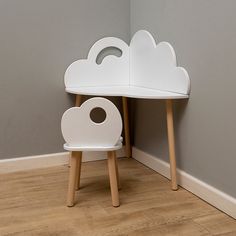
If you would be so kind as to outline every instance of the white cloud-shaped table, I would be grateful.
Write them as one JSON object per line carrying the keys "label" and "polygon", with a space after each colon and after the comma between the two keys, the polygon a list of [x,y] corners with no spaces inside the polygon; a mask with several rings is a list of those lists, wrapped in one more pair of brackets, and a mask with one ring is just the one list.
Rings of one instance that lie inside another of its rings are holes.
{"label": "white cloud-shaped table", "polygon": [[[84,95],[117,96],[140,98],[169,99],[188,98],[190,90],[190,82],[188,74],[185,69],[181,67],[177,67],[176,58],[174,50],[170,44],[166,42],[162,42],[156,45],[155,41],[151,34],[144,30],[139,30],[133,37],[129,46],[120,39],[112,37],[106,37],[96,42],[90,49],[87,59],[79,60],[72,63],[67,69],[65,75],[65,81],[66,91],[70,93]],[[123,54],[119,57],[110,54],[104,58],[101,64],[95,63],[100,52],[105,49],[111,47],[118,48]]]}
{"label": "white cloud-shaped table", "polygon": [[[112,96],[122,96],[124,116],[125,139],[126,145],[126,156],[131,157],[131,150],[129,134],[129,125],[127,99],[126,97],[156,99],[166,99],[167,117],[167,124],[169,148],[171,184],[173,190],[177,190],[176,166],[174,133],[172,99],[184,99],[189,97],[190,89],[190,80],[187,71],[183,68],[177,66],[176,57],[173,47],[168,42],[161,42],[157,45],[151,34],[144,30],[139,30],[133,37],[129,46],[119,38],[109,37],[104,38],[96,42],[90,49],[87,59],[79,60],[75,61],[67,68],[64,79],[66,90],[68,93],[77,94],[76,105],[79,106],[81,102],[81,95]],[[96,62],[101,52],[112,47],[119,49],[122,53],[120,57],[113,55],[109,55],[104,58],[100,64]]]}

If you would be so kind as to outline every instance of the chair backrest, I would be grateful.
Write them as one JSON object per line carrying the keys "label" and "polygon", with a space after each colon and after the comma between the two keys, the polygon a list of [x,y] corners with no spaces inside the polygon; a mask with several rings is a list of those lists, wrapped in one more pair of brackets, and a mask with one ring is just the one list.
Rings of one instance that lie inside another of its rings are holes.
{"label": "chair backrest", "polygon": [[[99,97],[95,97],[90,99],[85,102],[79,107],[73,107],[69,109],[63,114],[61,122],[61,126],[62,134],[68,146],[74,147],[78,146],[79,147],[108,147],[115,146],[119,140],[121,135],[122,129],[122,120],[119,111],[115,105],[110,101],[104,98]],[[91,112],[96,108],[100,108],[104,110],[106,114],[105,120],[100,123],[94,122],[91,118]]]}

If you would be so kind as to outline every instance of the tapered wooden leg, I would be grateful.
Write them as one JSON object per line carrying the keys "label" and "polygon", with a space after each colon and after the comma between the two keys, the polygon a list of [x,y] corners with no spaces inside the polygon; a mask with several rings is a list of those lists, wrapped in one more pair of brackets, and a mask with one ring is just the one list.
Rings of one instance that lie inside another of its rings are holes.
{"label": "tapered wooden leg", "polygon": [[130,142],[130,137],[129,122],[128,105],[128,101],[126,97],[122,97],[123,114],[124,123],[125,139],[126,156],[129,157],[133,156],[132,155],[131,147]]}
{"label": "tapered wooden leg", "polygon": [[115,151],[112,151],[108,152],[108,168],[109,172],[110,186],[111,190],[112,204],[114,207],[118,207],[120,205],[119,200],[118,184],[117,180],[116,167],[116,156]]}
{"label": "tapered wooden leg", "polygon": [[176,190],[178,189],[176,171],[176,165],[175,146],[174,130],[173,119],[173,113],[172,100],[166,100],[167,121],[168,138],[169,148],[170,169],[171,181],[171,186],[172,190]]}
{"label": "tapered wooden leg", "polygon": [[122,189],[121,188],[121,185],[119,176],[119,172],[118,167],[117,158],[115,158],[116,169],[116,173],[118,186],[118,190]]}
{"label": "tapered wooden leg", "polygon": [[76,178],[76,182],[75,187],[76,185],[75,189],[78,190],[79,190],[80,186],[80,182],[81,170],[82,156],[82,152],[80,151],[81,152],[77,152],[78,166],[76,174],[77,175]]}
{"label": "tapered wooden leg", "polygon": [[69,182],[68,189],[67,202],[67,206],[70,207],[74,205],[75,191],[76,180],[78,167],[78,161],[77,154],[76,152],[72,152],[71,155],[71,164],[69,172]]}
{"label": "tapered wooden leg", "polygon": [[75,106],[78,107],[81,105],[82,101],[82,95],[76,95],[76,99]]}
{"label": "tapered wooden leg", "polygon": [[[80,184],[81,169],[82,153],[83,152],[78,152],[78,168],[76,183],[76,190],[79,190]],[[75,106],[77,107],[81,107],[80,106],[82,103],[82,95],[78,95],[77,93],[76,98]]]}

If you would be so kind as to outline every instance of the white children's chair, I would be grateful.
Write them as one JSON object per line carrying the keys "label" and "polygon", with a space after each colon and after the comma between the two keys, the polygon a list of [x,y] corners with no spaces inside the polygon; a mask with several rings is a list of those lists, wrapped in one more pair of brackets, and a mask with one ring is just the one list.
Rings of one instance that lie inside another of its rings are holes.
{"label": "white children's chair", "polygon": [[[66,142],[64,145],[64,149],[71,152],[71,159],[69,175],[69,181],[67,201],[67,206],[74,206],[75,191],[79,189],[81,169],[82,153],[84,151],[107,151],[108,161],[108,165],[112,202],[112,206],[117,207],[120,205],[119,200],[118,185],[119,187],[119,177],[115,151],[122,147],[122,139],[121,135],[122,129],[122,121],[120,113],[114,104],[105,98],[96,97],[88,100],[79,107],[74,107],[69,109],[63,114],[61,124],[62,134]],[[96,108],[100,108],[104,110],[106,114],[105,120],[103,122],[99,123],[94,122],[91,118],[91,112]]]}

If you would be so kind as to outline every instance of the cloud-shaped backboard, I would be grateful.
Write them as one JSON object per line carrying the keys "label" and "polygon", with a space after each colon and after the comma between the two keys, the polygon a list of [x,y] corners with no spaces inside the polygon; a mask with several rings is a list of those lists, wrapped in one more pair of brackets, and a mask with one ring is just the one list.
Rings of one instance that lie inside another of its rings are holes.
{"label": "cloud-shaped backboard", "polygon": [[188,74],[186,70],[181,67],[177,67],[176,62],[176,56],[173,48],[170,44],[166,42],[162,42],[156,45],[155,40],[149,32],[141,30],[136,33],[133,37],[130,44],[131,64],[130,68],[131,70],[130,83],[131,85],[155,89],[172,92],[180,93],[185,94],[189,94],[190,88],[190,82]]}
{"label": "cloud-shaped backboard", "polygon": [[[110,37],[105,38],[101,39],[94,44],[89,51],[88,58],[84,60],[79,60],[72,63],[67,69],[65,75],[65,87],[72,87],[95,86],[109,86],[126,85],[129,78],[129,47],[125,42],[118,38]],[[121,58],[113,55],[109,55],[104,58],[101,64],[97,64],[96,60],[100,52],[105,49],[111,47],[118,48],[122,53]]]}
{"label": "cloud-shaped backboard", "polygon": [[[65,82],[66,88],[76,88],[94,86],[94,87],[113,86],[131,86],[171,92],[188,95],[190,91],[190,80],[187,71],[181,67],[177,67],[176,56],[173,48],[168,42],[161,42],[156,45],[155,40],[149,32],[144,30],[140,30],[134,34],[129,47],[124,41],[117,38],[110,37],[101,39],[93,45],[86,60],[79,60],[71,64],[68,68],[65,74]],[[99,66],[96,62],[96,59],[100,51],[109,47],[118,47],[122,52],[122,56],[118,58],[118,57],[111,55],[107,56]]]}
{"label": "cloud-shaped backboard", "polygon": [[[69,109],[63,114],[61,122],[61,126],[62,134],[66,142],[66,145],[70,147],[82,147],[86,148],[93,147],[111,147],[116,145],[120,139],[121,134],[122,130],[122,121],[121,116],[118,110],[114,104],[110,101],[104,98],[96,97],[97,98],[92,98],[86,101],[79,107],[74,107]],[[101,108],[106,112],[106,116],[105,120],[101,123],[96,123],[90,119],[90,112],[95,108]]]}

